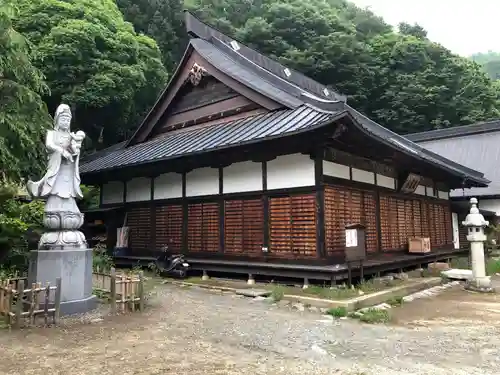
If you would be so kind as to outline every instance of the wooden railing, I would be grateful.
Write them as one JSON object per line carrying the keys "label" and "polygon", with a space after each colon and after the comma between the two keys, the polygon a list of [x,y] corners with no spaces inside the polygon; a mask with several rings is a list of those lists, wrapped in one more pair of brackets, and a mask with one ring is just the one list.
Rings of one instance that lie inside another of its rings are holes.
{"label": "wooden railing", "polygon": [[55,325],[59,319],[61,296],[61,279],[57,277],[55,286],[51,286],[48,282],[45,287],[40,283],[33,283],[30,289],[24,288],[27,283],[27,278],[12,278],[14,279],[0,280],[0,316],[5,317],[7,325],[18,327],[28,324],[35,325],[37,317],[43,317],[45,325],[49,325],[49,319]]}
{"label": "wooden railing", "polygon": [[93,273],[93,287],[94,291],[105,294],[109,298],[111,306],[112,313],[116,313],[119,309],[122,312],[129,311],[144,310],[145,293],[144,292],[144,278],[142,270],[136,275],[131,275],[117,274],[115,269],[111,268],[110,272],[104,272],[97,270]]}

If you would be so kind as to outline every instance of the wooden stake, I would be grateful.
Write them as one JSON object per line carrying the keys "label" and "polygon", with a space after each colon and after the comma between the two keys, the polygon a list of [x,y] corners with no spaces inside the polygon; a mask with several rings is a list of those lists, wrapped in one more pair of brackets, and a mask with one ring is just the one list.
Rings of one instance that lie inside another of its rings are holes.
{"label": "wooden stake", "polygon": [[138,287],[139,301],[139,309],[142,313],[144,310],[144,273],[145,272],[141,271],[139,273],[139,283]]}
{"label": "wooden stake", "polygon": [[23,308],[24,287],[24,280],[19,280],[17,287],[18,287],[17,294],[16,315],[16,319],[15,324],[17,328],[21,328],[21,323]]}
{"label": "wooden stake", "polygon": [[47,282],[47,285],[45,290],[44,307],[44,323],[46,327],[48,324],[48,314],[50,299],[50,282]]}
{"label": "wooden stake", "polygon": [[56,281],[55,300],[54,322],[56,325],[59,321],[60,312],[61,296],[61,286],[62,282],[61,278],[57,278]]}
{"label": "wooden stake", "polygon": [[116,297],[117,299],[116,290],[116,272],[115,268],[111,268],[110,281],[110,285],[111,305],[111,310],[113,314],[116,314]]}

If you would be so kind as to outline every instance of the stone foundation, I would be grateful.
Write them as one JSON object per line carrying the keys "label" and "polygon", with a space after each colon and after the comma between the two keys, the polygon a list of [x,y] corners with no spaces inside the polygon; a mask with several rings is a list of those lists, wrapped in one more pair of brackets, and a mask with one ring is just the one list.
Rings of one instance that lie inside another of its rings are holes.
{"label": "stone foundation", "polygon": [[31,254],[28,278],[29,285],[34,282],[40,282],[43,284],[50,281],[51,285],[56,285],[56,279],[61,277],[61,298],[60,315],[67,315],[84,313],[97,308],[97,298],[92,293],[92,249],[74,249],[54,250],[32,250]]}

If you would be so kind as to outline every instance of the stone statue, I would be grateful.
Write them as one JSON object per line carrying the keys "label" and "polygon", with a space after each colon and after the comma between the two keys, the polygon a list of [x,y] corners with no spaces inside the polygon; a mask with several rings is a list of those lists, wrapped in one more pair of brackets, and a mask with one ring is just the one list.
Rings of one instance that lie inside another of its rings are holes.
{"label": "stone statue", "polygon": [[48,163],[47,170],[42,179],[36,182],[28,181],[27,190],[32,197],[46,199],[44,222],[45,227],[49,230],[42,237],[39,244],[39,249],[59,248],[67,246],[74,248],[86,248],[85,236],[78,230],[83,223],[83,216],[78,209],[75,199],[82,199],[83,195],[80,187],[79,162],[81,146],[86,134],[81,131],[74,133],[70,132],[70,127],[72,116],[70,108],[67,104],[60,104],[55,112],[54,121],[54,129],[47,131],[45,146],[48,152]]}

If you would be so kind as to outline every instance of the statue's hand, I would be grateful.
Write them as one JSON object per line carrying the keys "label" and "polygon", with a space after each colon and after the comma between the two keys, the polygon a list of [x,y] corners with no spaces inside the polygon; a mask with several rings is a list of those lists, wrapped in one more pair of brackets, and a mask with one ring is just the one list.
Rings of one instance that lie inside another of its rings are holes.
{"label": "statue's hand", "polygon": [[66,150],[64,150],[62,154],[62,156],[68,160],[68,161],[73,162],[73,156]]}

